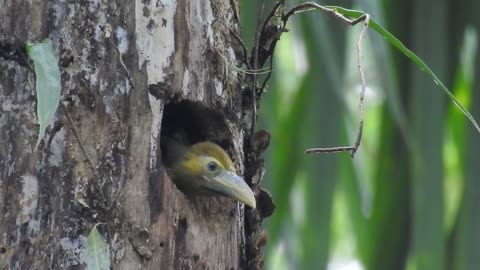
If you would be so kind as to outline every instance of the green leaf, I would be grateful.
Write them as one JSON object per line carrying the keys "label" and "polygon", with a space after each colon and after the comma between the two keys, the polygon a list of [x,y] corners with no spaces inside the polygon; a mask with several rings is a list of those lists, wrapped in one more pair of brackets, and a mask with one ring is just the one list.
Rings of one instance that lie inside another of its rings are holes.
{"label": "green leaf", "polygon": [[47,128],[59,105],[61,84],[60,77],[60,71],[54,53],[52,41],[50,39],[46,39],[39,43],[35,43],[27,42],[26,51],[34,63],[36,79],[37,105],[37,116],[39,120],[40,127],[39,134],[35,148],[36,150],[45,133],[46,128]]}
{"label": "green leaf", "polygon": [[[423,60],[416,55],[410,50],[399,40],[372,19],[370,17],[369,26],[384,38],[392,45],[402,52],[420,68],[424,72],[430,76],[433,80],[444,92],[450,99],[462,112],[470,121],[474,126],[480,134],[480,128],[479,126],[473,117],[468,111],[455,97],[435,74],[424,62]],[[351,10],[340,7],[332,6],[327,6],[324,8],[333,9],[340,14],[354,18],[357,18],[365,14],[364,12],[355,10]]]}
{"label": "green leaf", "polygon": [[[467,146],[467,122],[460,113],[452,106],[448,110],[445,121],[445,134],[443,145],[444,170],[445,176],[444,191],[446,212],[445,210],[444,220],[446,231],[450,231],[453,228],[459,212],[463,195],[465,172],[463,169],[464,164],[467,164],[466,150]],[[464,33],[463,43],[459,51],[460,59],[457,69],[453,90],[457,97],[470,109],[472,108],[473,96],[475,66],[475,62],[477,55],[478,39],[476,31],[469,26]]]}
{"label": "green leaf", "polygon": [[105,241],[102,237],[97,229],[97,223],[92,229],[89,234],[87,241],[87,250],[88,254],[87,263],[87,270],[109,270],[111,265],[110,260],[110,255],[108,251],[108,246]]}

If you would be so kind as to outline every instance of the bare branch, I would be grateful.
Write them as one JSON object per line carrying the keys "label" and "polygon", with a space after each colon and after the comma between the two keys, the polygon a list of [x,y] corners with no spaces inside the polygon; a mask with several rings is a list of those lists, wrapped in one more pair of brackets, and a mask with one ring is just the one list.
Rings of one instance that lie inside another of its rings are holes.
{"label": "bare branch", "polygon": [[245,64],[249,70],[253,70],[248,60],[248,51],[242,39],[231,29],[229,29],[229,30],[232,35],[242,48],[243,54],[243,60]]}
{"label": "bare branch", "polygon": [[[275,15],[280,6],[284,5],[285,0],[278,0],[280,1],[276,2],[268,16],[265,19],[260,30],[260,33],[264,33],[268,24],[270,21]],[[282,18],[283,20],[283,15]]]}
{"label": "bare branch", "polygon": [[365,17],[369,14],[365,14],[353,20],[347,18],[341,14],[339,13],[334,9],[324,7],[313,2],[307,2],[298,5],[294,7],[283,16],[282,19],[286,25],[287,20],[288,21],[289,17],[295,14],[309,11],[320,10],[324,12],[328,13],[334,16],[344,22],[352,26],[356,25],[357,23],[361,21],[365,21]]}
{"label": "bare branch", "polygon": [[285,25],[292,14],[293,15],[299,13],[316,10],[320,10],[330,14],[350,25],[353,26],[362,21],[365,22],[357,42],[357,46],[358,68],[361,80],[361,89],[359,105],[359,128],[356,140],[353,146],[349,147],[320,148],[307,149],[306,153],[325,153],[338,152],[351,151],[351,157],[353,158],[360,145],[363,132],[364,116],[364,99],[366,88],[366,82],[363,69],[363,58],[361,46],[362,42],[368,28],[370,17],[367,13],[355,19],[349,19],[339,13],[334,9],[324,7],[312,2],[307,2],[296,6],[283,15],[282,19]]}
{"label": "bare branch", "polygon": [[370,17],[368,14],[365,14],[364,19],[364,25],[358,39],[357,46],[358,65],[358,69],[360,74],[361,82],[361,89],[359,105],[359,114],[360,120],[358,133],[357,138],[354,145],[354,149],[352,150],[351,157],[353,158],[358,149],[360,145],[363,131],[364,115],[364,97],[366,89],[366,83],[364,74],[363,69],[363,58],[361,46],[363,37],[364,37],[368,28],[369,21]]}
{"label": "bare branch", "polygon": [[[283,22],[283,30],[285,30],[285,27],[289,19],[292,15],[309,11],[319,10],[332,15],[336,18],[351,26],[363,21],[364,25],[358,39],[357,45],[358,68],[361,81],[361,88],[359,104],[359,127],[356,140],[353,146],[344,147],[322,148],[314,148],[306,150],[306,153],[326,153],[352,151],[351,152],[352,159],[360,147],[363,132],[364,118],[364,99],[366,88],[366,82],[363,69],[362,41],[366,33],[369,23],[370,17],[368,14],[364,14],[354,19],[350,19],[339,13],[336,9],[324,7],[314,2],[305,2],[294,7],[285,13],[282,12],[281,19]],[[252,53],[254,69],[258,69],[259,45],[260,39],[267,34],[267,29],[273,17],[275,17],[280,7],[284,6],[284,0],[278,0],[275,4],[259,29],[257,25],[257,31],[255,39],[255,45]],[[272,43],[274,48],[270,47],[270,70],[272,70],[273,60],[273,54],[276,44]],[[262,91],[270,77],[271,74],[269,73],[261,86],[260,91]],[[254,73],[254,90],[256,87],[256,76]],[[280,31],[278,33],[282,33],[285,31]],[[279,36],[275,38],[278,40]]]}
{"label": "bare branch", "polygon": [[274,47],[272,51],[272,56],[270,58],[270,64],[269,71],[270,71],[267,75],[262,84],[257,93],[257,95],[260,95],[264,90],[266,86],[266,85],[270,78],[273,70],[273,55],[275,47]]}
{"label": "bare branch", "polygon": [[[258,69],[258,57],[259,39],[262,32],[259,28],[260,24],[260,21],[263,14],[265,1],[261,0],[260,7],[257,14],[257,30],[255,36],[255,40],[254,51],[252,52],[253,56],[253,69]],[[251,132],[253,133],[255,129],[256,125],[257,100],[256,99],[257,78],[257,74],[253,74],[253,83],[251,91],[252,104],[253,118],[252,116]]]}
{"label": "bare branch", "polygon": [[308,154],[315,153],[313,154],[320,153],[329,153],[344,152],[353,151],[355,147],[351,146],[341,146],[343,147],[339,147],[321,148],[311,148],[306,150],[305,153]]}

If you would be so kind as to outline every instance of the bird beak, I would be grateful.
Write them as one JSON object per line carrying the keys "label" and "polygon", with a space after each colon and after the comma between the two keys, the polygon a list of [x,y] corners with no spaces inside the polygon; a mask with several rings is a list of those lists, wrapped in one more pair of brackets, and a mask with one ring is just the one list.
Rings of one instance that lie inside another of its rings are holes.
{"label": "bird beak", "polygon": [[225,171],[219,175],[210,179],[209,178],[208,187],[211,189],[223,194],[224,195],[232,198],[244,203],[252,208],[256,208],[256,202],[255,197],[252,191],[242,178],[235,174],[229,171]]}

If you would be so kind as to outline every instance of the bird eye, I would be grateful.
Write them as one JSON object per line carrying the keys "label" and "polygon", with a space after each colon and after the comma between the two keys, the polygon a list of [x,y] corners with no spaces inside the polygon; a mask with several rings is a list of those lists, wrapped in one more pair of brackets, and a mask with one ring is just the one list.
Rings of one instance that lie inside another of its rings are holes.
{"label": "bird eye", "polygon": [[209,170],[207,171],[214,172],[217,170],[218,166],[215,162],[211,162],[207,164],[207,168]]}

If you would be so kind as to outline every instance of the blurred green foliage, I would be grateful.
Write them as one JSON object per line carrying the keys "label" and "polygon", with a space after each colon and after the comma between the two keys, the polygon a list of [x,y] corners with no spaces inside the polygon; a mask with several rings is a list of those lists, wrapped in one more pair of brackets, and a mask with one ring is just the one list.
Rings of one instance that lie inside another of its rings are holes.
{"label": "blurred green foliage", "polygon": [[[304,155],[304,149],[311,147],[326,147],[352,144],[358,128],[358,98],[360,80],[357,69],[355,45],[360,26],[352,28],[323,13],[299,14],[288,23],[290,31],[282,36],[275,53],[273,77],[261,103],[259,126],[272,132],[272,140],[266,156],[267,170],[264,183],[272,193],[278,209],[265,223],[270,235],[266,253],[266,269],[393,270],[397,269],[422,270],[480,270],[480,194],[480,136],[456,107],[446,97],[434,82],[402,54],[391,48],[382,38],[370,31],[364,47],[364,61],[367,84],[365,126],[362,144],[356,157],[352,159],[346,154]],[[476,119],[480,119],[480,83],[475,76],[480,71],[480,61],[477,44],[477,34],[480,27],[480,2],[476,0],[412,0],[404,1],[384,0],[332,1],[318,3],[358,9],[368,13],[424,60]],[[274,1],[239,0],[243,37],[249,49],[253,46],[258,15],[265,17]],[[287,7],[293,7],[299,1],[286,1]]]}

